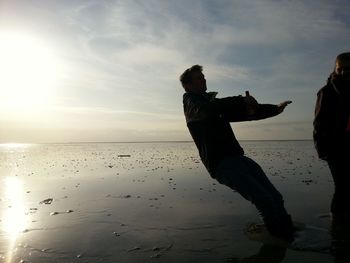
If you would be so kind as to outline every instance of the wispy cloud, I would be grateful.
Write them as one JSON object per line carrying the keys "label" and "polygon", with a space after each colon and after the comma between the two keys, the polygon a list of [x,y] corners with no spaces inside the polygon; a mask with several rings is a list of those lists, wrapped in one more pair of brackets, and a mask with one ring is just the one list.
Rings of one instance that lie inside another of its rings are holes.
{"label": "wispy cloud", "polygon": [[[146,126],[147,121],[171,138],[176,137],[170,130],[182,131],[176,133],[186,137],[187,131],[183,122],[181,98],[182,91],[177,77],[188,67],[197,63],[203,65],[210,89],[217,90],[223,95],[234,95],[248,89],[261,101],[275,103],[291,98],[294,102],[276,122],[301,121],[297,126],[306,128],[280,132],[286,137],[310,137],[308,122],[312,120],[315,93],[332,69],[334,57],[347,49],[350,38],[350,5],[344,0],[334,2],[326,0],[315,1],[231,0],[209,1],[162,1],[158,0],[142,1],[131,0],[127,1],[65,1],[5,0],[2,9],[2,27],[19,28],[33,32],[37,35],[51,40],[65,66],[57,99],[55,116],[62,127],[74,126],[73,122],[83,123],[86,129],[102,125],[121,129],[136,130],[139,137],[142,132],[155,134],[157,129]],[[258,127],[266,125],[257,123],[257,127],[236,128],[252,137],[257,136]]]}

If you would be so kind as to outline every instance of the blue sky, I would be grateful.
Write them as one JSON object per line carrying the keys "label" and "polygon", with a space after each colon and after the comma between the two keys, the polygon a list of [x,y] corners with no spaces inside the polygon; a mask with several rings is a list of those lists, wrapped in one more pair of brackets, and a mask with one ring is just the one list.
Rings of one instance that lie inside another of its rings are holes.
{"label": "blue sky", "polygon": [[[346,1],[277,1],[273,0],[169,1],[65,1],[2,0],[0,4],[0,37],[13,41],[1,47],[3,54],[13,54],[2,67],[14,61],[13,77],[2,81],[0,76],[0,90],[5,96],[0,97],[0,142],[140,141],[155,140],[191,140],[184,121],[182,106],[182,89],[177,77],[186,69],[194,64],[203,64],[209,91],[219,91],[219,97],[239,95],[248,90],[259,102],[276,104],[285,100],[293,100],[284,113],[274,118],[256,122],[235,123],[233,127],[238,139],[311,139],[313,113],[317,91],[322,87],[333,68],[334,60],[337,54],[350,50],[350,3]],[[19,55],[19,49],[34,56]],[[16,80],[17,86],[11,87]],[[20,70],[18,65],[25,65]]]}

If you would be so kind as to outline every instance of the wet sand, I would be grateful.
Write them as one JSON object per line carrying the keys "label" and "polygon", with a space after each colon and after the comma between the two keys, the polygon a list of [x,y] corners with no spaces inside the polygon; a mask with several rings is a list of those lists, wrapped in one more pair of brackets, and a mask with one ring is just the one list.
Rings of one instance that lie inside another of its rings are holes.
{"label": "wet sand", "polygon": [[[231,190],[211,179],[199,159],[194,143],[101,143],[92,144],[4,145],[0,145],[0,262],[283,262],[334,262],[334,257],[329,253],[309,252],[265,246],[261,243],[249,240],[243,233],[247,224],[261,221],[255,207]],[[261,165],[270,179],[285,197],[287,209],[296,221],[318,227],[330,229],[332,223],[328,214],[333,188],[328,167],[317,158],[311,141],[286,141],[282,142],[241,142],[247,154]]]}

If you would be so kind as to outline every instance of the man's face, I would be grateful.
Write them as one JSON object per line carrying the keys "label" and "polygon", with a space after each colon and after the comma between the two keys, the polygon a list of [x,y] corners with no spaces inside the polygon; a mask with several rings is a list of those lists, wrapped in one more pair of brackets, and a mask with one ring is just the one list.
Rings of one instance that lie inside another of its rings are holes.
{"label": "man's face", "polygon": [[204,74],[200,71],[196,71],[192,73],[192,80],[191,84],[188,85],[188,90],[192,92],[199,93],[205,92],[207,90],[206,81]]}
{"label": "man's face", "polygon": [[343,79],[350,80],[350,60],[343,60],[341,61],[337,61],[335,67],[335,71],[336,75],[341,76]]}

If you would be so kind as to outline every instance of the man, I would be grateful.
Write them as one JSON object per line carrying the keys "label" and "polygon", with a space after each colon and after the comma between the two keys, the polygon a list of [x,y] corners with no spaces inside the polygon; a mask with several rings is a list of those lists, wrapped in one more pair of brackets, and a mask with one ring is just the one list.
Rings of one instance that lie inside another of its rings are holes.
{"label": "man", "polygon": [[259,165],[251,159],[245,156],[243,150],[236,139],[229,122],[265,119],[277,115],[282,112],[291,101],[287,101],[278,105],[260,104],[247,92],[245,97],[239,96],[220,98],[216,98],[216,92],[206,92],[207,89],[205,77],[202,72],[202,66],[195,65],[188,69],[180,76],[180,80],[186,92],[183,96],[183,103],[187,126],[194,141],[199,151],[199,154],[203,163],[212,177],[222,184],[226,185],[240,193],[244,198],[250,201],[256,206],[263,218],[266,227],[271,234],[279,238],[289,241],[293,241],[293,224],[290,217],[285,210],[283,198],[271,183]]}
{"label": "man", "polygon": [[318,91],[316,101],[313,136],[316,149],[320,158],[327,161],[329,167],[334,181],[335,190],[331,204],[331,212],[334,219],[350,219],[350,207],[348,203],[350,195],[349,189],[350,185],[350,175],[349,171],[350,153],[350,53],[342,53],[336,57],[334,72],[331,74],[325,86]]}

